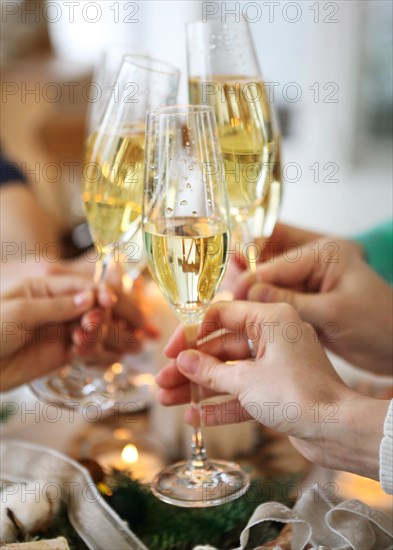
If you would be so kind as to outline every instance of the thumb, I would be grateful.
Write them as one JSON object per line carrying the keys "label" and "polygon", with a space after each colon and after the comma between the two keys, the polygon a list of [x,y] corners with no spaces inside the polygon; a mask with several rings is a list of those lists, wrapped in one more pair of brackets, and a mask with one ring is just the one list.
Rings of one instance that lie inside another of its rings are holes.
{"label": "thumb", "polygon": [[290,289],[278,287],[264,283],[256,283],[250,287],[247,298],[251,301],[267,303],[288,303],[297,311],[303,320],[312,324],[320,322],[323,314],[320,307],[318,296],[317,294],[305,293],[294,291]]}
{"label": "thumb", "polygon": [[196,350],[187,350],[180,353],[176,361],[179,371],[193,382],[206,388],[208,388],[220,393],[228,393],[235,396],[239,394],[240,388],[236,388],[235,380],[239,379],[235,374],[234,370],[237,370],[240,363],[230,365],[222,362],[216,358]]}

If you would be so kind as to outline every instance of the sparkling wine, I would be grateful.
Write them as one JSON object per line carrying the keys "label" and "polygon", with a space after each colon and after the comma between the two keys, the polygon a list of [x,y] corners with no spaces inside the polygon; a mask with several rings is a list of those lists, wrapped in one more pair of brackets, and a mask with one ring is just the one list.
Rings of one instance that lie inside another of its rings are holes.
{"label": "sparkling wine", "polygon": [[[272,179],[277,151],[277,143],[273,134],[270,108],[264,84],[259,80],[233,76],[213,76],[210,82],[203,82],[198,78],[190,78],[189,83],[190,102],[194,103],[208,103],[214,107],[218,124],[219,136],[223,159],[231,216],[238,221],[249,219],[259,209],[259,217],[272,217],[272,212],[266,212],[269,208],[278,212],[279,200],[271,200],[273,195],[277,198],[281,193],[281,178]],[[269,188],[274,180],[274,189]]]}
{"label": "sparkling wine", "polygon": [[183,218],[169,218],[159,219],[155,222],[150,221],[145,227],[144,232],[145,246],[148,264],[153,277],[164,295],[174,308],[179,317],[188,322],[197,322],[211,301],[224,273],[228,250],[229,232],[227,226],[221,221],[215,219],[187,217]]}
{"label": "sparkling wine", "polygon": [[122,136],[114,135],[105,135],[98,138],[96,133],[91,135],[88,141],[83,180],[83,197],[85,213],[94,242],[104,249],[117,242],[132,238],[140,225],[141,217],[144,174],[144,143],[145,137],[144,126],[134,128]]}
{"label": "sparkling wine", "polygon": [[252,217],[249,220],[251,237],[256,238],[267,238],[271,236],[278,218],[281,202],[283,188],[282,183],[281,143],[280,135],[275,135],[274,140],[274,154],[273,161],[270,168],[269,182],[268,189],[260,205],[256,207]]}

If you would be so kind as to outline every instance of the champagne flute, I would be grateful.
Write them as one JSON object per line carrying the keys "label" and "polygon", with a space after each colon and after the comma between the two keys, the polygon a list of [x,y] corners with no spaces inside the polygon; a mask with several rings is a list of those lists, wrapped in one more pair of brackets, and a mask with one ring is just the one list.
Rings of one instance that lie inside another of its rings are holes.
{"label": "champagne flute", "polygon": [[[115,85],[99,126],[88,138],[83,176],[83,198],[85,213],[94,242],[98,250],[95,279],[98,285],[104,280],[106,269],[111,260],[113,251],[134,238],[140,228],[141,222],[144,170],[145,120],[147,108],[167,104],[174,104],[177,95],[179,71],[166,63],[148,58],[135,59],[125,55]],[[112,365],[86,366],[80,359],[76,358],[71,364],[61,368],[57,372],[33,382],[30,386],[39,398],[65,406],[75,406],[75,401],[95,400],[105,407],[111,407],[117,391],[116,376],[121,380],[123,370],[117,362]]]}
{"label": "champagne flute", "polygon": [[88,103],[87,122],[87,135],[89,136],[96,132],[103,118],[104,113],[109,101],[111,94],[119,84],[116,79],[122,64],[123,59],[125,56],[136,63],[146,64],[151,57],[146,54],[134,53],[127,52],[124,47],[118,47],[103,51],[99,59],[94,68],[92,82],[98,89],[99,93],[97,99]]}
{"label": "champagne flute", "polygon": [[247,246],[247,254],[250,269],[255,272],[257,257],[255,246],[249,246],[256,234],[265,235],[269,230],[273,230],[278,214],[281,197],[281,177],[277,177],[277,170],[274,166],[279,154],[279,139],[272,122],[272,115],[268,99],[248,25],[243,18],[238,22],[234,20],[223,23],[218,17],[205,22],[200,21],[187,24],[187,49],[190,103],[212,105],[216,114],[223,159],[232,220],[239,225],[242,233],[243,246]]}
{"label": "champagne flute", "polygon": [[[125,47],[120,46],[103,52],[95,68],[92,81],[98,88],[100,92],[98,100],[89,103],[88,108],[87,121],[88,137],[96,132],[101,122],[111,94],[119,83],[115,80],[118,73],[124,56],[138,64],[146,65],[150,65],[155,62],[149,55],[143,54],[125,53]],[[121,243],[119,253],[122,257],[125,271],[124,284],[129,292],[132,289],[134,281],[138,278],[146,266],[144,255],[142,236],[141,228],[138,230],[131,240]],[[176,102],[173,97],[164,102],[165,105]]]}
{"label": "champagne flute", "polygon": [[[226,191],[220,175],[221,156],[214,113],[212,107],[187,105],[164,108],[148,113],[147,120],[145,164],[145,188],[142,225],[148,266],[157,285],[184,325],[188,348],[195,348],[199,327],[206,311],[222,279],[227,264],[230,233],[229,215]],[[202,437],[198,386],[191,384],[191,397],[193,412],[192,454],[190,460],[176,463],[158,474],[152,484],[152,492],[163,501],[183,507],[204,507],[217,505],[239,497],[246,491],[249,485],[249,478],[236,463],[208,459]]]}

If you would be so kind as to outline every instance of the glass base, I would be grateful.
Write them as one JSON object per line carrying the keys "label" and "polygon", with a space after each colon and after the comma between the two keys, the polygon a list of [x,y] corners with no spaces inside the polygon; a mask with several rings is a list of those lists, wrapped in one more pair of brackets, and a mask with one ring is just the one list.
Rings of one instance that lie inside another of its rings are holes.
{"label": "glass base", "polygon": [[94,367],[75,364],[66,365],[47,376],[35,380],[30,383],[30,387],[33,392],[40,400],[66,408],[82,407],[88,403],[94,403],[104,410],[110,409],[116,404],[123,404],[128,406],[124,412],[130,412],[130,405],[134,403],[136,410],[141,410],[150,404],[153,394],[152,387],[155,380],[139,380],[138,373],[125,359],[124,363],[116,363],[107,367]]}
{"label": "glass base", "polygon": [[64,407],[84,406],[82,404],[94,402],[104,408],[108,408],[113,405],[112,397],[108,391],[107,384],[102,377],[106,369],[90,367],[75,367],[75,365],[65,365],[64,367],[45,377],[35,380],[30,383],[30,387],[34,394],[42,401]]}
{"label": "glass base", "polygon": [[181,461],[170,466],[158,474],[153,481],[151,488],[154,495],[164,502],[180,507],[201,508],[220,505],[236,499],[243,495],[248,490],[250,483],[250,477],[235,462],[217,461],[208,462],[207,467],[202,469],[191,469],[189,461]]}

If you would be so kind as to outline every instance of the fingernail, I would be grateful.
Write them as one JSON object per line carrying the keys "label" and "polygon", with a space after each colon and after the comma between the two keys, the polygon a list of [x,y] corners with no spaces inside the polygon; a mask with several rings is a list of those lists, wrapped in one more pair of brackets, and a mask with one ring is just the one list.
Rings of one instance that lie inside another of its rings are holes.
{"label": "fingernail", "polygon": [[181,371],[191,374],[195,374],[198,369],[200,361],[199,353],[194,350],[186,350],[188,351],[181,352],[177,359],[178,366],[181,367]]}
{"label": "fingernail", "polygon": [[73,300],[75,305],[78,307],[88,306],[91,302],[92,296],[92,292],[90,291],[85,291],[75,295]]}

